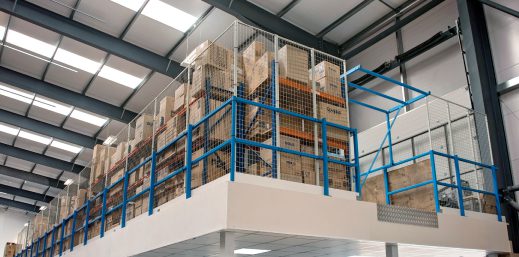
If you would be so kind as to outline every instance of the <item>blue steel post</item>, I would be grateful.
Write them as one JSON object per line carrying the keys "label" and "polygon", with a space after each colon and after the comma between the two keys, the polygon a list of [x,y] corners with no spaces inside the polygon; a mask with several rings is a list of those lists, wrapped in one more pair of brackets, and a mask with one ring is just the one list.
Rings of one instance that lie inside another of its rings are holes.
{"label": "blue steel post", "polygon": [[[386,113],[386,122],[387,130],[388,144],[389,160],[389,164],[392,165],[394,164],[393,154],[392,143],[392,138],[391,129],[392,125],[390,121],[390,113]],[[395,118],[396,120],[396,117]]]}
{"label": "blue steel post", "polygon": [[59,241],[59,256],[62,256],[63,250],[64,237],[65,231],[65,223],[66,223],[64,219],[63,222],[61,224],[60,243]]}
{"label": "blue steel post", "polygon": [[44,239],[42,240],[44,240],[43,244],[43,248],[42,257],[45,257],[46,256],[47,244],[47,238],[49,233],[47,231],[44,235]]}
{"label": "blue steel post", "polygon": [[37,241],[36,246],[36,250],[34,254],[35,257],[37,257],[39,252],[39,249],[41,238],[38,238]]}
{"label": "blue steel post", "polygon": [[236,118],[236,111],[237,105],[235,96],[233,96],[231,105],[232,111],[231,135],[231,160],[230,181],[234,181],[235,179],[236,163],[236,123],[237,125]]}
{"label": "blue steel post", "polygon": [[126,224],[126,217],[127,201],[127,197],[128,179],[128,171],[125,171],[124,175],[123,186],[123,196],[122,205],[121,210],[122,208],[121,221],[121,228],[124,228]]}
{"label": "blue steel post", "polygon": [[193,127],[190,123],[187,128],[186,149],[186,160],[185,181],[185,185],[186,199],[189,199],[191,196],[191,185],[192,155],[192,133]]}
{"label": "blue steel post", "polygon": [[100,238],[103,238],[104,236],[105,225],[106,207],[106,198],[107,190],[106,187],[103,191],[102,196],[102,207],[101,216],[100,233]]}
{"label": "blue steel post", "polygon": [[493,190],[496,202],[496,210],[498,218],[498,221],[501,222],[502,220],[502,212],[500,204],[500,200],[498,187],[497,180],[497,171],[495,166],[493,165],[491,168],[492,175],[493,181]]}
{"label": "blue steel post", "polygon": [[[245,104],[236,102],[236,134],[235,138],[241,138],[239,139],[245,138],[246,119],[245,116]],[[239,83],[237,92],[238,98],[243,99],[245,96],[245,87],[244,83]],[[244,159],[237,161],[236,166],[236,172],[243,173],[245,170],[245,166]],[[236,143],[236,157],[245,155],[245,149],[243,145]]]}
{"label": "blue steel post", "polygon": [[155,171],[156,167],[156,152],[153,150],[152,152],[150,176],[149,198],[148,213],[148,215],[152,215],[153,214],[154,204],[154,200],[156,177]]}
{"label": "blue steel post", "polygon": [[440,211],[439,197],[438,188],[438,183],[437,179],[436,170],[435,160],[434,151],[430,151],[430,162],[432,175],[433,185],[433,189],[435,204],[435,209],[438,214]]}
{"label": "blue steel post", "polygon": [[389,188],[388,173],[387,168],[384,168],[383,171],[384,183],[384,187],[386,203],[388,205],[392,204],[391,203],[389,192],[390,191]]}
{"label": "blue steel post", "polygon": [[459,163],[459,159],[458,155],[455,155],[454,157],[455,171],[457,188],[459,201],[459,206],[460,214],[461,216],[465,216],[464,204],[463,197],[463,193],[460,171]]}
{"label": "blue steel post", "polygon": [[86,201],[85,214],[85,222],[83,230],[84,232],[83,244],[87,246],[88,234],[90,210],[90,200],[88,200]]}
{"label": "blue steel post", "polygon": [[51,244],[49,254],[50,256],[54,256],[55,241],[56,236],[55,234],[56,230],[56,226],[53,226],[51,237]]}
{"label": "blue steel post", "polygon": [[[203,131],[203,138],[204,142],[203,147],[203,153],[207,153],[208,150],[209,152],[209,134],[211,130],[209,127],[209,119],[207,119],[203,124],[202,128],[199,127],[199,131]],[[211,89],[210,79],[206,79],[205,84],[205,95],[204,114],[208,114],[209,113],[211,109],[210,107]],[[201,161],[203,163],[202,170],[202,185],[205,185],[207,183],[208,171],[208,161],[209,157],[205,158]]]}
{"label": "blue steel post", "polygon": [[360,170],[359,153],[358,148],[358,133],[357,129],[354,129],[353,133],[354,145],[354,154],[355,174],[355,188],[356,192],[360,194],[361,193],[360,182],[360,175],[361,171]]}
{"label": "blue steel post", "polygon": [[327,136],[327,123],[325,118],[323,118],[322,121],[321,125],[322,137],[322,142],[323,162],[323,179],[324,195],[329,196],[329,186],[328,165],[328,157]]}
{"label": "blue steel post", "polygon": [[[275,84],[276,78],[276,67],[275,60],[273,60],[271,66],[272,73],[271,84],[271,103],[273,107],[276,107],[276,82]],[[271,111],[272,133],[271,131],[272,144],[273,146],[277,146],[277,125],[276,120],[277,112],[273,111]],[[277,151],[273,150],[272,151],[272,169],[271,173],[273,178],[277,178],[277,173],[278,175],[277,168]]]}
{"label": "blue steel post", "polygon": [[74,247],[74,238],[76,229],[77,211],[78,210],[74,210],[72,224],[70,239],[70,251],[73,251]]}

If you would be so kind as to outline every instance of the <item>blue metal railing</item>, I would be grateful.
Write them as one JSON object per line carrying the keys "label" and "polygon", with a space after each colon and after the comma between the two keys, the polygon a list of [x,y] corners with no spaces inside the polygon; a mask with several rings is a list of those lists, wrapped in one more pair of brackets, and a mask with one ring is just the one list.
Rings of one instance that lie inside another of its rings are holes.
{"label": "blue metal railing", "polygon": [[[104,237],[106,217],[119,209],[125,210],[127,204],[145,193],[149,192],[148,214],[152,216],[154,207],[153,196],[154,188],[162,184],[180,173],[185,172],[185,192],[187,200],[192,196],[191,179],[191,167],[206,159],[211,155],[229,146],[231,150],[230,180],[235,181],[236,165],[236,150],[238,144],[259,147],[301,156],[323,161],[323,195],[329,195],[328,172],[327,166],[329,162],[341,164],[350,167],[355,167],[357,172],[359,165],[357,161],[351,162],[328,158],[327,150],[322,155],[316,155],[252,141],[238,137],[236,132],[238,119],[237,104],[251,105],[267,109],[273,112],[288,115],[321,124],[322,148],[327,149],[327,126],[334,127],[351,133],[354,139],[354,160],[358,160],[357,130],[352,128],[329,122],[324,119],[318,119],[245,99],[234,96],[210,112],[199,121],[193,124],[164,146],[156,151],[152,151],[151,155],[131,169],[126,171],[123,176],[106,187],[99,193],[93,197],[54,227],[43,236],[39,238],[28,248],[20,252],[17,256],[26,256],[23,254],[31,254],[31,256],[46,256],[47,250],[53,257],[56,246],[60,256],[64,253],[65,240],[70,240],[69,250],[74,251],[74,235],[83,230],[83,244],[87,246],[89,227],[97,222],[101,222],[100,237]],[[193,130],[205,123],[217,113],[231,106],[232,120],[232,127],[229,139],[212,148],[196,159],[192,159],[192,152]],[[170,173],[159,180],[155,182],[156,156],[184,138],[186,139],[186,161],[184,166]],[[150,185],[128,198],[128,178],[132,174],[151,161]],[[123,198],[122,202],[108,209],[107,204],[108,192],[119,184],[123,184]],[[90,216],[91,204],[99,198],[102,199],[101,215],[94,217]],[[80,227],[76,228],[78,214],[84,211],[85,215],[84,223]],[[126,227],[126,212],[121,212],[121,228]],[[38,244],[45,239],[44,249],[40,253]],[[47,234],[51,235],[51,242],[49,246],[46,245]],[[69,233],[66,228],[70,221],[72,225]],[[355,189],[358,189],[358,181],[355,181]],[[59,228],[59,238],[55,237]],[[355,178],[359,178],[359,174],[355,174]]]}

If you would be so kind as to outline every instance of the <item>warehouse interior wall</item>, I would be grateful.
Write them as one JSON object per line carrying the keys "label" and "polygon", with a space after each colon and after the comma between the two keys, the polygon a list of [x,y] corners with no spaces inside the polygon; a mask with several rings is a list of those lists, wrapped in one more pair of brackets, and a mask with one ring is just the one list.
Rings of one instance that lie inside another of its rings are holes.
{"label": "warehouse interior wall", "polygon": [[[492,52],[497,81],[500,84],[514,78],[519,77],[519,47],[517,43],[519,40],[519,18],[507,14],[487,6],[485,6],[485,13]],[[519,184],[519,132],[517,129],[519,126],[519,89],[515,89],[500,96],[501,107],[505,128],[510,161],[515,184]],[[515,10],[519,10],[519,2],[514,0],[494,0],[495,2],[511,8]],[[519,200],[519,193],[515,195]]]}
{"label": "warehouse interior wall", "polygon": [[8,242],[16,242],[19,231],[20,233],[20,228],[23,228],[25,223],[27,223],[32,217],[27,215],[23,212],[20,211],[0,209],[0,254],[3,254],[5,245]]}
{"label": "warehouse interior wall", "polygon": [[[453,37],[447,41],[406,63],[408,84],[426,91],[430,91],[437,96],[443,96],[467,85],[462,56],[457,37]],[[450,27],[454,27],[458,14],[456,1],[448,0],[428,12],[402,28],[402,39],[405,52],[406,51],[425,41],[440,31],[445,31]],[[392,60],[398,54],[397,47],[396,35],[392,34],[347,61],[348,69],[360,64],[365,68],[373,69],[386,61]],[[354,104],[350,104],[351,121],[352,125],[362,131],[384,122],[384,115],[378,114],[374,111]],[[389,87],[383,83],[376,83],[372,82],[365,85],[379,91],[403,99],[402,89],[394,86]],[[361,90],[356,90],[350,94],[351,98],[369,103],[380,102],[380,98],[364,92],[355,92]],[[400,81],[400,73],[398,68],[384,74]],[[350,81],[357,77],[350,77]],[[411,93],[410,97],[416,96]],[[392,106],[397,105],[392,102]]]}

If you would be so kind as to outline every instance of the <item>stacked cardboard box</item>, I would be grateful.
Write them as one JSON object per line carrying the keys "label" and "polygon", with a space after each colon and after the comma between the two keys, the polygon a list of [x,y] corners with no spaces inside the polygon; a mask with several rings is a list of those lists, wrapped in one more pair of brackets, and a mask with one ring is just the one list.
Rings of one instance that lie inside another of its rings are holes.
{"label": "stacked cardboard box", "polygon": [[180,84],[175,91],[175,96],[173,108],[173,111],[177,112],[178,111],[183,107],[184,107],[186,99],[186,84]]}
{"label": "stacked cardboard box", "polygon": [[[427,159],[404,167],[393,170],[388,172],[388,184],[391,191],[426,181],[431,179],[431,173],[430,160]],[[391,196],[391,201],[393,205],[406,207],[430,211],[435,211],[435,205],[432,185],[427,185],[415,189],[392,195]],[[370,175],[362,189],[362,196],[364,201],[367,201],[381,204],[385,204],[385,193],[384,178],[383,173],[379,175]],[[414,174],[411,176],[408,174]]]}
{"label": "stacked cardboard box", "polygon": [[[291,181],[298,182],[302,182],[302,171],[301,156],[289,154],[282,152],[279,153],[280,159],[279,174],[281,174],[281,179]],[[301,144],[299,139],[283,135],[281,135],[279,139],[279,147],[291,150],[297,151],[301,151]],[[260,156],[262,160],[269,164],[273,163],[272,162],[272,150],[262,148],[260,151]],[[272,139],[267,139],[269,140],[264,141],[263,144],[272,145]]]}
{"label": "stacked cardboard box", "polygon": [[79,189],[77,193],[71,200],[72,203],[73,201],[73,209],[77,209],[84,205],[87,199],[87,195],[88,191],[87,189]]}
{"label": "stacked cardboard box", "polygon": [[[323,102],[318,102],[318,112],[319,118],[325,118],[329,122],[344,126],[349,126],[348,119],[348,112],[346,108],[338,106]],[[338,128],[327,126],[327,137],[341,140],[346,141],[349,139],[349,133],[346,131]],[[321,131],[319,128],[319,134]]]}
{"label": "stacked cardboard box", "polygon": [[[225,70],[221,70],[220,68],[209,65],[201,65],[195,67],[193,73],[192,79],[191,94],[189,94],[193,97],[197,97],[205,90],[206,86],[210,86],[214,88],[219,88],[228,90],[232,89],[231,73]],[[210,84],[206,84],[207,81]]]}
{"label": "stacked cardboard box", "polygon": [[[316,172],[315,167],[316,163],[315,159],[306,157],[302,157],[302,162],[301,160],[302,165],[302,169],[303,183],[308,184],[316,185]],[[301,145],[301,151],[307,153],[311,154],[315,154],[314,148],[313,146]]]}
{"label": "stacked cardboard box", "polygon": [[154,122],[154,118],[152,115],[144,114],[137,119],[135,127],[135,134],[134,138],[135,142],[136,145],[148,138],[152,135]]}
{"label": "stacked cardboard box", "polygon": [[281,77],[285,77],[291,80],[299,82],[303,84],[308,84],[308,79],[309,75],[308,70],[308,60],[309,52],[295,46],[290,45],[286,45],[278,51],[279,72]]}
{"label": "stacked cardboard box", "polygon": [[253,41],[243,52],[243,64],[245,79],[245,83],[248,85],[252,84],[251,82],[253,73],[254,65],[255,67],[257,61],[265,54],[266,49],[265,44],[259,41]]}
{"label": "stacked cardboard box", "polygon": [[160,102],[159,106],[158,121],[160,126],[164,125],[166,123],[172,118],[174,117],[175,111],[175,97],[173,96],[165,96]]}
{"label": "stacked cardboard box", "polygon": [[14,257],[16,253],[16,246],[18,246],[14,243],[7,242],[5,245],[4,252],[4,257]]}
{"label": "stacked cardboard box", "polygon": [[248,94],[251,94],[257,90],[263,88],[260,86],[268,84],[271,77],[272,71],[272,62],[274,59],[274,54],[271,52],[265,52],[256,62],[252,70],[252,74],[249,81],[248,86]]}
{"label": "stacked cardboard box", "polygon": [[[198,126],[195,130],[193,136],[193,140],[206,136],[211,140],[226,140],[230,138],[230,127],[232,118],[231,113],[223,109],[217,113],[208,120],[207,125],[209,125],[209,130],[205,129],[205,124]],[[206,114],[206,98],[200,98],[190,105],[189,123],[193,124],[201,120]],[[209,101],[209,112],[219,107],[223,103],[217,100],[211,99]]]}
{"label": "stacked cardboard box", "polygon": [[92,184],[96,182],[99,178],[104,176],[104,175],[107,171],[105,160],[109,159],[110,155],[111,157],[115,151],[114,147],[107,146],[98,144],[94,146],[93,152],[93,156],[91,164],[90,180],[90,184]]}
{"label": "stacked cardboard box", "polygon": [[[317,64],[314,68],[314,77],[318,91],[334,96],[341,97],[342,93],[340,78],[340,67],[332,63],[325,61],[320,62],[322,63]],[[310,77],[312,75],[310,69]]]}
{"label": "stacked cardboard box", "polygon": [[32,223],[33,223],[34,232],[33,233],[38,237],[43,236],[47,229],[51,224],[49,224],[49,218],[44,216],[40,214],[35,216]]}
{"label": "stacked cardboard box", "polygon": [[[204,173],[204,165],[207,164],[206,171],[206,181],[209,182],[214,180],[224,175],[229,171],[229,167],[230,157],[228,151],[217,151],[217,152],[206,157],[206,162],[203,160],[192,166],[191,173],[192,171],[192,189],[196,188],[202,185]],[[202,148],[192,153],[192,158],[193,160],[203,155],[204,151]]]}
{"label": "stacked cardboard box", "polygon": [[59,197],[59,220],[61,220],[65,218],[69,215],[70,207],[70,200],[68,196],[64,195]]}
{"label": "stacked cardboard box", "polygon": [[112,155],[111,158],[110,167],[117,163],[119,160],[123,159],[123,157],[127,155],[128,147],[128,145],[126,141],[123,141],[118,144],[115,151]]}

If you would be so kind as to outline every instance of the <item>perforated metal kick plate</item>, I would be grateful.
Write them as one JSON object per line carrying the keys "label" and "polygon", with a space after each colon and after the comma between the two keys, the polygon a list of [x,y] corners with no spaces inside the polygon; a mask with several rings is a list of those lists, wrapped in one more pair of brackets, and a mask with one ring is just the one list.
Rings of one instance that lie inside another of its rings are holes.
{"label": "perforated metal kick plate", "polygon": [[436,213],[404,207],[386,205],[382,205],[378,204],[377,207],[377,217],[379,221],[395,223],[411,225],[423,226],[428,227],[438,228],[438,218]]}

